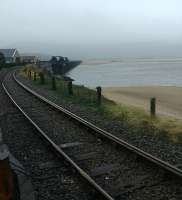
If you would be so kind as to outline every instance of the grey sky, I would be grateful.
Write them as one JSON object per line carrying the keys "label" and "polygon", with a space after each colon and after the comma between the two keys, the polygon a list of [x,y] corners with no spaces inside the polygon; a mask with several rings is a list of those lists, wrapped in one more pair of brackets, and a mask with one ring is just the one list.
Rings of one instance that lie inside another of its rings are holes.
{"label": "grey sky", "polygon": [[5,47],[17,47],[22,52],[39,52],[51,54],[61,54],[77,58],[129,57],[129,56],[140,57],[150,56],[179,57],[182,55],[182,1],[180,0],[29,0],[1,0],[0,7],[0,23],[1,27],[0,34],[0,48]]}

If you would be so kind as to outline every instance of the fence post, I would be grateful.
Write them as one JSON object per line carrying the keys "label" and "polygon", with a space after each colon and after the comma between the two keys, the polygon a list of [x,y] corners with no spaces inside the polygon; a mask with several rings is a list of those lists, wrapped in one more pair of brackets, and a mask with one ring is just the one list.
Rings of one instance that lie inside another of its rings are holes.
{"label": "fence post", "polygon": [[40,82],[41,84],[45,84],[45,78],[43,72],[40,72],[39,74],[40,78]]}
{"label": "fence post", "polygon": [[79,97],[80,96],[79,87],[77,87],[77,96]]}
{"label": "fence post", "polygon": [[101,95],[102,91],[102,89],[99,85],[99,87],[96,87],[97,91],[96,93],[97,95],[97,101],[98,105],[101,105],[101,97],[102,93]]}
{"label": "fence post", "polygon": [[32,80],[36,81],[37,79],[37,74],[38,73],[34,72],[34,79]]}
{"label": "fence post", "polygon": [[31,79],[31,70],[29,70],[28,73],[28,78]]}
{"label": "fence post", "polygon": [[73,95],[73,94],[72,81],[69,81],[68,84],[68,93],[69,95]]}
{"label": "fence post", "polygon": [[52,76],[52,89],[55,90],[57,89],[56,85],[56,81],[55,76]]}
{"label": "fence post", "polygon": [[156,98],[154,97],[150,99],[150,111],[151,117],[155,117],[156,115]]}

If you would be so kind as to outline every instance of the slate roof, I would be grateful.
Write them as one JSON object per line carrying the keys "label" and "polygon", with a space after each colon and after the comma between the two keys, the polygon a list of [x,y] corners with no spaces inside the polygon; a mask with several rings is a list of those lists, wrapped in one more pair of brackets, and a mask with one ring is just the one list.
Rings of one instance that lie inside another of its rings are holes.
{"label": "slate roof", "polygon": [[9,57],[13,57],[16,51],[16,49],[0,49],[0,52],[4,54],[5,58]]}

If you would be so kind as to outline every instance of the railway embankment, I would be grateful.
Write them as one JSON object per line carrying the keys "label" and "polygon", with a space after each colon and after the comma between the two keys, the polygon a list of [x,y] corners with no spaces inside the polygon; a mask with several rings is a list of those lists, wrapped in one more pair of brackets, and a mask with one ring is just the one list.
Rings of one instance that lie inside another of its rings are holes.
{"label": "railway embankment", "polygon": [[[78,117],[62,107],[57,105],[43,96],[38,92],[36,92],[23,84],[22,81],[18,80],[16,75],[12,70],[5,78],[3,82],[3,88],[5,92],[14,104],[28,120],[38,132],[36,133],[42,136],[48,144],[54,145],[56,152],[61,154],[60,160],[62,164],[62,155],[71,164],[75,163],[74,166],[77,172],[85,174],[88,179],[92,186],[99,191],[99,195],[104,195],[104,199],[148,199],[152,198],[157,200],[163,198],[174,199],[181,199],[182,195],[181,188],[181,170],[160,160],[149,154],[125,142],[109,133]],[[41,73],[41,85],[47,81],[48,81],[47,76],[43,78]],[[50,164],[42,163],[41,167],[45,168],[47,175],[47,170]],[[58,195],[62,195],[62,191],[61,188],[57,190]],[[24,139],[16,142],[25,144]],[[27,136],[29,132],[25,131],[23,135]],[[15,121],[20,122],[16,115]],[[49,183],[50,177],[45,180]],[[53,185],[60,186],[59,182]],[[30,138],[35,141],[35,136]],[[27,127],[23,122],[23,127]],[[26,140],[30,141],[29,136]],[[94,200],[99,198],[90,198]],[[39,156],[36,152],[34,155]],[[18,137],[21,134],[17,133]],[[101,106],[101,104],[96,106]]]}
{"label": "railway embankment", "polygon": [[45,83],[42,84],[39,76],[35,78],[32,71],[32,76],[28,78],[25,71],[21,71],[21,72],[17,74],[17,78],[29,87],[48,99],[83,118],[89,121],[105,130],[110,132],[114,135],[157,157],[174,165],[182,169],[182,155],[181,140],[182,128],[179,121],[171,118],[169,119],[162,119],[158,117],[152,118],[146,113],[142,110],[131,107],[124,106],[115,104],[115,103],[102,97],[101,105],[98,105],[96,97],[96,91],[86,88],[83,86],[77,86],[73,85],[73,94],[71,95],[68,94],[68,83],[62,80],[56,80],[56,88],[52,89],[52,79],[45,75]]}

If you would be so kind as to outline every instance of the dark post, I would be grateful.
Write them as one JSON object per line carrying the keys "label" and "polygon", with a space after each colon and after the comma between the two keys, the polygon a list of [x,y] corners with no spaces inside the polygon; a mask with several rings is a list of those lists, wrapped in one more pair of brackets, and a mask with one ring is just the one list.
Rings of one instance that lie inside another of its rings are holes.
{"label": "dark post", "polygon": [[69,95],[73,95],[73,94],[72,81],[69,81],[68,84],[68,91]]}
{"label": "dark post", "polygon": [[34,79],[32,80],[36,81],[37,79],[37,74],[38,73],[34,72]]}
{"label": "dark post", "polygon": [[101,98],[102,88],[100,86],[96,88],[97,90],[96,94],[97,92],[97,101],[98,105],[101,105]]}
{"label": "dark post", "polygon": [[52,89],[55,90],[57,89],[56,84],[56,80],[54,76],[52,76]]}
{"label": "dark post", "polygon": [[80,96],[79,87],[77,87],[77,96],[79,97]]}
{"label": "dark post", "polygon": [[152,117],[155,117],[156,113],[156,98],[154,97],[150,99],[150,112]]}
{"label": "dark post", "polygon": [[31,70],[29,70],[28,73],[28,78],[32,79],[31,78]]}
{"label": "dark post", "polygon": [[39,74],[40,78],[40,82],[41,84],[45,84],[45,80],[43,72],[40,72]]}

